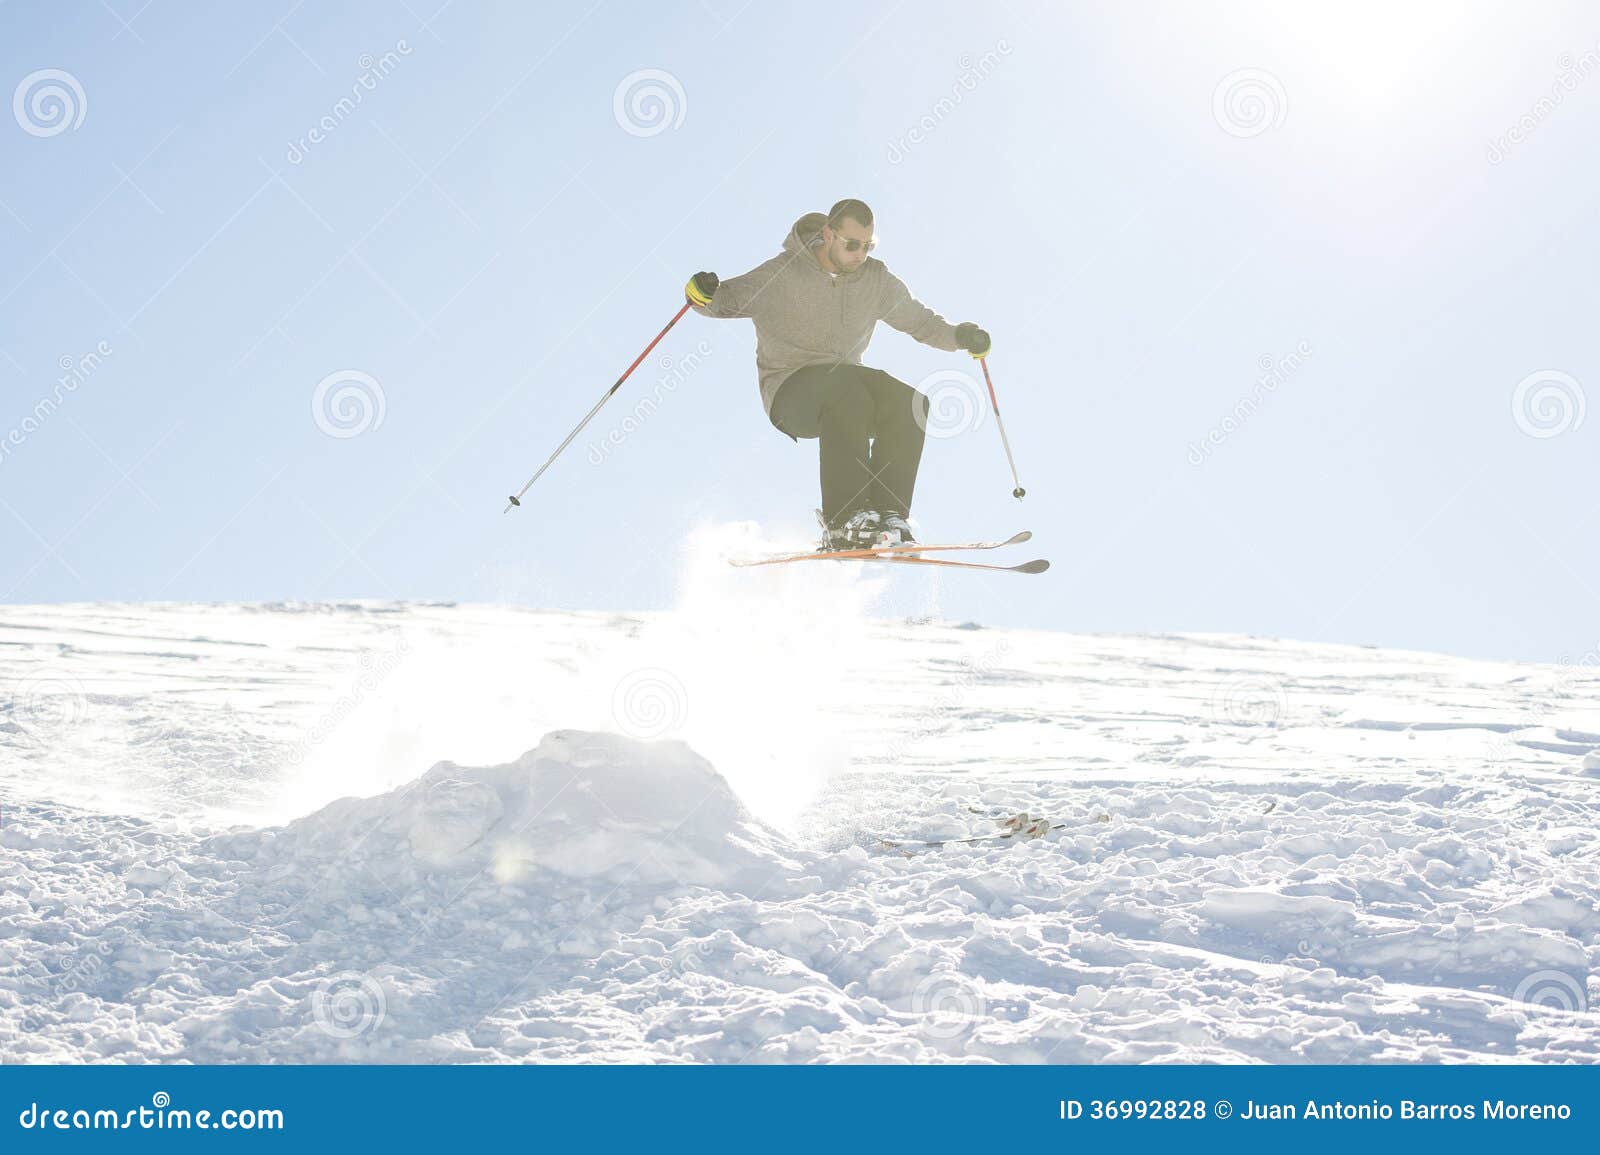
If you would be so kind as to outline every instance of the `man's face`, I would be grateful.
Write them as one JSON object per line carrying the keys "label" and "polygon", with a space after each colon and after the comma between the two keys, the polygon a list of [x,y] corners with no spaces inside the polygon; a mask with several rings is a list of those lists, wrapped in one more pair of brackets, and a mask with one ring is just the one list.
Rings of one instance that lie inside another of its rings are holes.
{"label": "man's face", "polygon": [[[844,218],[837,230],[824,226],[823,233],[827,246],[828,259],[835,268],[842,272],[849,272],[859,267],[867,258],[866,242],[872,240],[872,230],[852,218]],[[850,241],[857,242],[854,252],[848,251]]]}

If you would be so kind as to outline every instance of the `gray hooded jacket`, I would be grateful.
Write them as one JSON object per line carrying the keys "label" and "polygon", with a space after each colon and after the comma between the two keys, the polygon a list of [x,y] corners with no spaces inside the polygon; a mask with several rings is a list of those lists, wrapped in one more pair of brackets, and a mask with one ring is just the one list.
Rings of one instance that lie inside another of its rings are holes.
{"label": "gray hooded jacket", "polygon": [[785,377],[803,366],[819,363],[859,363],[880,320],[930,346],[949,351],[958,350],[954,326],[912,296],[904,283],[873,256],[849,273],[829,274],[818,262],[813,246],[820,246],[825,214],[809,212],[795,222],[783,244],[783,252],[744,274],[721,282],[708,307],[695,307],[703,315],[722,318],[752,317],[757,331],[756,356],[762,404],[770,419],[773,398]]}

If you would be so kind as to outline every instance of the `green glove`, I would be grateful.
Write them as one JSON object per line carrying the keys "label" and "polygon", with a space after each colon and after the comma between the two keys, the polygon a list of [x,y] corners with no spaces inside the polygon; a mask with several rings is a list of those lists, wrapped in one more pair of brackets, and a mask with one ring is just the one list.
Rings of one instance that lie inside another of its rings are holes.
{"label": "green glove", "polygon": [[991,340],[989,334],[974,323],[964,322],[956,326],[955,337],[959,347],[968,352],[974,359],[981,359],[987,356],[991,349]]}
{"label": "green glove", "polygon": [[695,273],[686,284],[685,291],[687,299],[696,306],[703,307],[709,305],[720,283],[716,274],[703,271]]}

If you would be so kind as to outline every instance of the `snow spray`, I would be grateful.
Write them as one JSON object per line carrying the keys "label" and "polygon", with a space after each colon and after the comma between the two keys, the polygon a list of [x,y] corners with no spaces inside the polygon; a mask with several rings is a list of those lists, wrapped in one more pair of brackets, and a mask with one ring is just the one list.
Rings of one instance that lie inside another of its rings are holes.
{"label": "snow spray", "polygon": [[867,610],[883,592],[888,579],[863,574],[861,565],[848,562],[796,565],[759,572],[728,566],[727,557],[779,548],[749,522],[698,526],[683,546],[675,609],[647,623],[628,658],[634,668],[618,677],[612,711],[619,728],[636,736],[658,723],[664,710],[673,713],[671,731],[712,762],[755,816],[787,829],[832,775],[849,763],[851,717],[866,699],[855,678],[873,649]]}

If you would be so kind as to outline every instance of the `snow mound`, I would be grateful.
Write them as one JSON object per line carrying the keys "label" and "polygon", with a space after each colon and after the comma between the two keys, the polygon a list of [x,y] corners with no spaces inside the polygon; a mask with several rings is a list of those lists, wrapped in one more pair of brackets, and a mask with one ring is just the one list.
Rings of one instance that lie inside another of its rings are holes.
{"label": "snow mound", "polygon": [[342,799],[279,830],[227,837],[231,853],[270,861],[270,874],[337,871],[380,875],[393,888],[401,882],[467,882],[482,875],[504,884],[520,883],[543,871],[592,885],[602,881],[635,885],[699,885],[738,890],[741,880],[769,876],[781,863],[782,838],[755,820],[714,767],[681,741],[641,741],[616,734],[568,730],[549,733],[537,747],[508,764],[476,768],[442,761],[407,786],[370,799]]}
{"label": "snow mound", "polygon": [[[548,1045],[547,1057],[589,1048],[590,1023],[623,1023],[629,1054],[656,1059],[669,1052],[645,1038],[643,1006],[610,1002],[621,976],[653,983],[675,1007],[714,969],[735,985],[749,967],[780,982],[821,982],[798,962],[757,955],[714,922],[724,902],[763,922],[772,904],[804,899],[822,885],[807,855],[755,820],[718,770],[683,742],[560,729],[513,762],[474,768],[443,761],[400,789],[372,797],[341,799],[284,826],[188,838],[140,822],[31,805],[1,830],[0,932],[19,919],[30,928],[26,951],[15,951],[0,933],[0,1059],[40,1061],[161,1055],[202,1062],[487,1061]],[[814,1025],[839,1015],[823,1007],[804,1020]],[[747,1052],[761,1037],[738,1034]]]}

